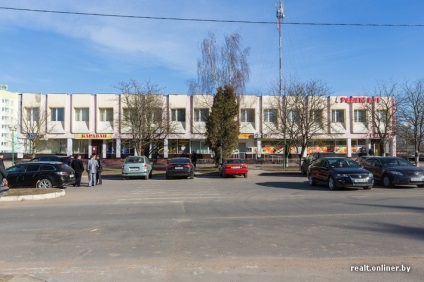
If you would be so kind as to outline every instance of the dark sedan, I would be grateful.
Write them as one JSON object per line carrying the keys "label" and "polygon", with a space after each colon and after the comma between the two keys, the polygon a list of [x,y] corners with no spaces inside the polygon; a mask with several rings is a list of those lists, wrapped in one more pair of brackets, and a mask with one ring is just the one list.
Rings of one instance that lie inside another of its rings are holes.
{"label": "dark sedan", "polygon": [[308,170],[308,176],[309,184],[313,186],[319,183],[326,184],[332,190],[343,187],[361,187],[364,189],[371,189],[374,183],[373,174],[363,168],[356,162],[348,158],[332,157],[324,158],[318,160],[311,165]]}
{"label": "dark sedan", "polygon": [[403,158],[395,157],[380,157],[376,156],[376,157],[369,158],[363,163],[363,167],[373,173],[375,179],[381,181],[385,187],[392,187],[398,185],[416,185],[419,187],[424,187],[424,169],[416,167],[411,163]]}
{"label": "dark sedan", "polygon": [[167,165],[166,170],[166,179],[170,179],[174,177],[181,177],[193,179],[194,177],[194,167],[190,159],[185,157],[177,157],[179,158],[175,158],[171,159]]}
{"label": "dark sedan", "polygon": [[58,187],[62,188],[65,186],[70,185],[75,183],[75,173],[73,169],[67,165],[60,162],[28,162],[26,163],[22,163],[11,167],[7,169],[8,173],[7,179],[8,181],[9,187],[28,187],[47,188]]}

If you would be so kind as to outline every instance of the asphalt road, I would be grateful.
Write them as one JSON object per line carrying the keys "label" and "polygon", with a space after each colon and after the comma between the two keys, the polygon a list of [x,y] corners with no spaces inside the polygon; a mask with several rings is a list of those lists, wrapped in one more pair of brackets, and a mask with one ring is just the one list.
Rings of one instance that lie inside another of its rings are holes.
{"label": "asphalt road", "polygon": [[[377,186],[370,190],[345,189],[331,192],[324,186],[310,187],[305,176],[275,172],[253,171],[248,178],[236,177],[223,179],[213,175],[198,175],[194,180],[186,179],[165,180],[163,173],[149,180],[122,180],[109,176],[97,187],[67,188],[65,197],[50,200],[13,202],[1,202],[0,207],[1,240],[0,249],[0,277],[14,277],[12,281],[338,281],[421,281],[424,276],[424,188],[385,188]],[[398,266],[411,267],[410,272],[353,272],[351,267]]]}

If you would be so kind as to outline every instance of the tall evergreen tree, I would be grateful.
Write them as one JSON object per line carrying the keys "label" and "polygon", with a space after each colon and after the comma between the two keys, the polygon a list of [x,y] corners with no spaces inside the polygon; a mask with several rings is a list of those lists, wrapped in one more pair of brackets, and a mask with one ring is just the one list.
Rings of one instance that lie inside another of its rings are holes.
{"label": "tall evergreen tree", "polygon": [[217,93],[214,97],[211,113],[206,124],[206,137],[207,143],[214,153],[215,157],[215,162],[218,163],[220,155],[220,147],[222,143],[222,157],[223,159],[231,157],[233,150],[238,148],[239,123],[237,119],[239,108],[237,103],[237,99],[233,86],[227,85],[223,88],[219,86]]}

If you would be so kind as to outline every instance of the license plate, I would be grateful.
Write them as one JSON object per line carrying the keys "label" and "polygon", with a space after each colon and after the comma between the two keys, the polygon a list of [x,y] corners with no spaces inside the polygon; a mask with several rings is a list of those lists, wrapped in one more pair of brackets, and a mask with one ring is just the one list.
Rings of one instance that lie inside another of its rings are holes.
{"label": "license plate", "polygon": [[137,168],[129,168],[129,171],[137,171],[139,169]]}
{"label": "license plate", "polygon": [[422,178],[411,178],[411,181],[422,181]]}
{"label": "license plate", "polygon": [[76,176],[74,174],[70,174],[70,178],[74,178]]}
{"label": "license plate", "polygon": [[184,168],[182,167],[175,167],[175,169],[179,169],[179,170]]}
{"label": "license plate", "polygon": [[231,168],[238,169],[241,167],[239,166],[234,166]]}
{"label": "license plate", "polygon": [[356,178],[355,183],[361,183],[368,182],[368,179],[357,179]]}

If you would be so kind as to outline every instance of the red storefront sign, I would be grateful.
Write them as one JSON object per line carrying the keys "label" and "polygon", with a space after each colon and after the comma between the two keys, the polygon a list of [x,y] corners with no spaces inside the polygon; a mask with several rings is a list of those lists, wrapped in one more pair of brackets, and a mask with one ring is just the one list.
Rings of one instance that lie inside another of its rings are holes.
{"label": "red storefront sign", "polygon": [[[380,97],[354,97],[350,96],[352,97],[336,97],[336,103],[375,103],[379,103],[380,101]],[[340,98],[340,102],[339,100]]]}

